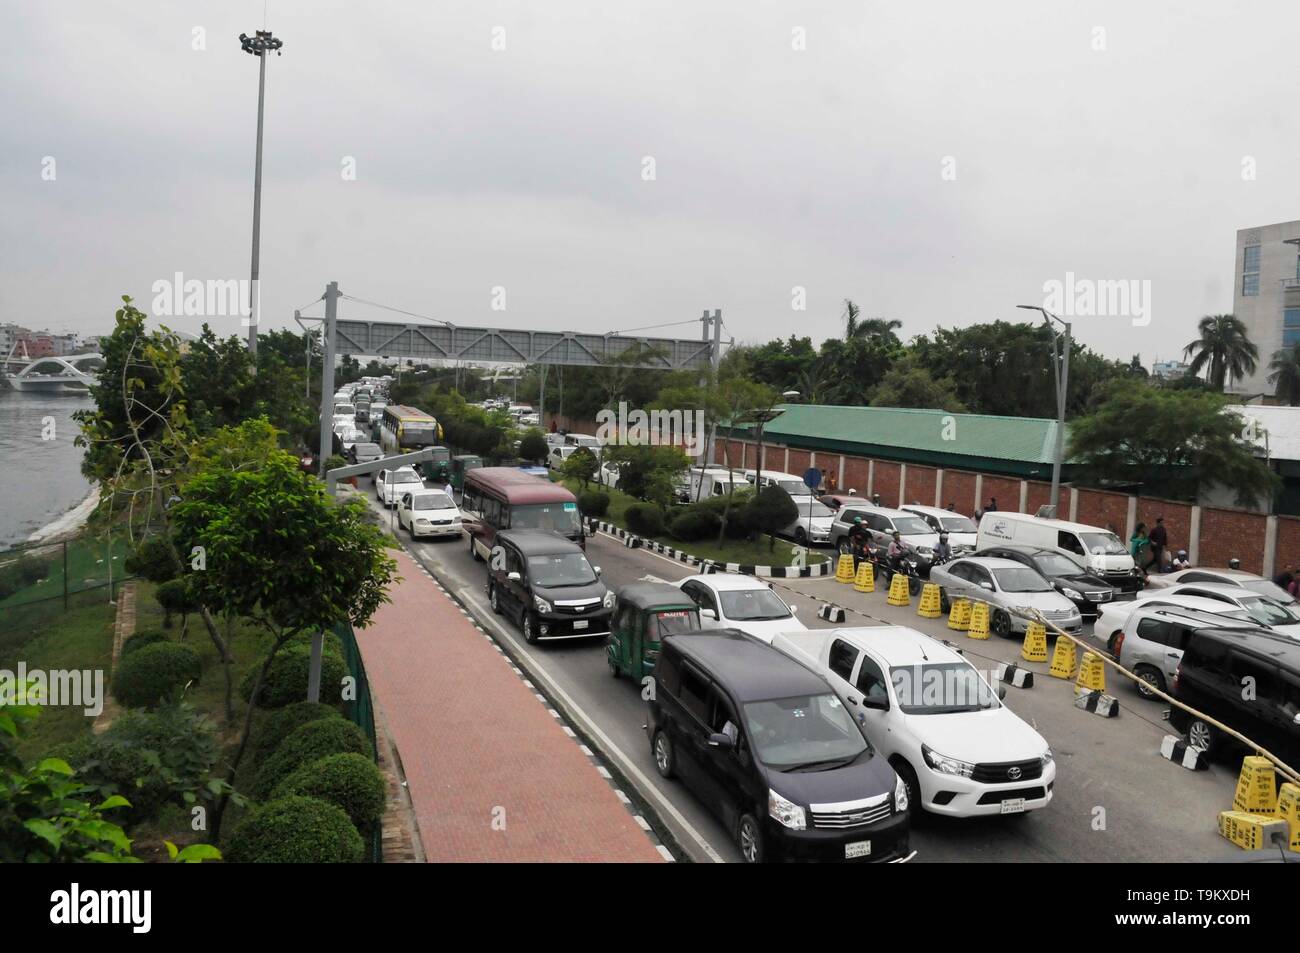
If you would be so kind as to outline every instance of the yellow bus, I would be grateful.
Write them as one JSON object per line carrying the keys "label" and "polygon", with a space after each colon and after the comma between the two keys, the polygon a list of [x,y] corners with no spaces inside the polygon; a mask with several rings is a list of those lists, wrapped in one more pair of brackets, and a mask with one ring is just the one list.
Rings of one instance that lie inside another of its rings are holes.
{"label": "yellow bus", "polygon": [[384,410],[379,425],[379,438],[381,448],[387,456],[438,444],[442,437],[442,429],[434,417],[416,408],[402,405],[388,405]]}

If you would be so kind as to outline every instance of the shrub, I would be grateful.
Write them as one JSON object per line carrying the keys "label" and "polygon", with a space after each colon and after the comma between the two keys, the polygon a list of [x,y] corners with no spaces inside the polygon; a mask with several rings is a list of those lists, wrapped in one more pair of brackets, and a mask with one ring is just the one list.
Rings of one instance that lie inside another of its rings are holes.
{"label": "shrub", "polygon": [[278,784],[272,793],[275,798],[297,795],[315,798],[340,807],[358,828],[363,829],[377,821],[383,813],[386,797],[386,782],[378,767],[367,757],[354,753],[343,753],[325,757],[300,767]]}
{"label": "shrub", "polygon": [[[769,485],[760,490],[749,502],[746,507],[754,527],[765,533],[776,534],[798,517],[798,508],[788,493],[779,486]],[[769,546],[774,546],[774,534]]]}
{"label": "shrub", "polygon": [[721,521],[725,515],[726,524],[724,530],[726,537],[733,539],[741,539],[749,537],[754,529],[748,502],[752,499],[752,494],[748,491],[735,490],[731,495],[730,507],[725,496],[709,497],[693,505],[713,514]]}
{"label": "shrub", "polygon": [[166,634],[156,630],[145,630],[133,634],[124,641],[121,651],[122,658],[148,645],[169,641]]}
{"label": "shrub", "polygon": [[[251,667],[241,682],[240,689],[244,699],[264,708],[278,708],[306,699],[310,666],[310,645],[295,643],[282,647],[267,670],[255,703],[251,696],[262,662]],[[340,653],[332,647],[327,638],[322,655],[320,693],[321,700],[327,703],[338,702],[341,696],[342,682],[347,670]]]}
{"label": "shrub", "polygon": [[53,563],[24,555],[0,567],[0,598],[6,598],[48,576]]}
{"label": "shrub", "polygon": [[231,835],[225,854],[227,861],[239,863],[358,863],[363,859],[365,847],[359,834],[342,808],[309,797],[289,796],[269,802],[256,809]]}
{"label": "shrub", "polygon": [[178,570],[171,548],[164,536],[154,535],[143,540],[133,553],[126,558],[123,565],[126,572],[156,583],[161,583],[173,578]]}
{"label": "shrub", "polygon": [[188,614],[199,611],[200,606],[193,596],[188,581],[184,578],[176,578],[158,585],[155,595],[156,600],[165,613],[163,627],[170,628],[172,614],[180,614],[184,623]]}
{"label": "shrub", "polygon": [[658,506],[647,503],[636,503],[628,507],[625,512],[625,517],[629,530],[637,535],[652,537],[660,535],[663,531],[663,516]]}
{"label": "shrub", "polygon": [[279,746],[290,733],[300,726],[314,721],[342,716],[336,708],[319,702],[297,701],[271,712],[262,722],[251,742],[250,756],[254,766],[258,765]]}
{"label": "shrub", "polygon": [[603,517],[607,513],[610,502],[610,495],[606,492],[595,490],[588,490],[579,493],[577,498],[580,511],[585,516],[597,518]]}
{"label": "shrub", "polygon": [[201,673],[201,664],[198,655],[188,646],[170,642],[157,642],[140,648],[121,658],[112,680],[113,696],[127,708],[154,707],[165,699],[175,696],[189,682],[198,681]]}
{"label": "shrub", "polygon": [[349,461],[343,456],[336,453],[328,457],[325,462],[325,467],[326,471],[347,466]]}
{"label": "shrub", "polygon": [[669,528],[672,536],[681,541],[690,542],[716,536],[721,525],[721,516],[696,504],[680,508],[670,519]]}
{"label": "shrub", "polygon": [[545,460],[549,452],[549,447],[543,434],[540,430],[534,428],[527,431],[521,439],[518,453],[522,459],[535,462]]}
{"label": "shrub", "polygon": [[351,752],[373,757],[370,743],[359,727],[346,719],[328,717],[302,725],[293,730],[259,766],[252,785],[252,795],[257,798],[267,798],[280,781],[286,778],[298,768],[328,755]]}

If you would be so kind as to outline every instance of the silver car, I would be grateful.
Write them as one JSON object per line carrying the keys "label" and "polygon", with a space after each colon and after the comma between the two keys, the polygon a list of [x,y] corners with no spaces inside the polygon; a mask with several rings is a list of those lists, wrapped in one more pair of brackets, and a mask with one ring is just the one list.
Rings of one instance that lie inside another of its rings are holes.
{"label": "silver car", "polygon": [[1040,612],[1044,618],[1071,635],[1082,633],[1082,617],[1076,605],[1053,588],[1049,581],[1036,570],[1012,560],[992,557],[968,557],[949,562],[931,569],[930,581],[942,586],[941,605],[946,612],[952,600],[963,597],[988,603],[990,607],[990,629],[1000,636],[1009,637],[1024,633],[1030,618],[1026,613]]}
{"label": "silver car", "polygon": [[1165,692],[1173,680],[1188,643],[1198,629],[1209,628],[1217,629],[1238,628],[1254,631],[1262,631],[1249,620],[1230,618],[1214,610],[1215,601],[1187,596],[1187,602],[1196,602],[1196,606],[1172,606],[1153,599],[1151,604],[1139,603],[1126,621],[1121,633],[1112,640],[1112,653],[1117,652],[1121,665],[1138,676],[1137,691],[1144,698],[1157,698],[1148,685]]}

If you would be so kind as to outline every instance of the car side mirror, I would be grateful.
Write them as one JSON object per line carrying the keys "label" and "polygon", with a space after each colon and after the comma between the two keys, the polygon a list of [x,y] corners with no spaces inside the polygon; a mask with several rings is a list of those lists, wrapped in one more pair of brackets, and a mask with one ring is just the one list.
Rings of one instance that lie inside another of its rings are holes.
{"label": "car side mirror", "polygon": [[521,581],[521,574],[516,571],[508,572],[507,579],[512,582],[517,582]]}
{"label": "car side mirror", "polygon": [[986,581],[981,581],[978,585],[985,590],[994,591],[993,583]]}
{"label": "car side mirror", "polygon": [[790,604],[788,607],[792,615],[797,615],[798,610],[796,605]]}
{"label": "car side mirror", "polygon": [[601,566],[593,566],[593,570],[596,576],[600,576],[602,573]]}
{"label": "car side mirror", "polygon": [[732,740],[730,736],[724,733],[711,733],[708,739],[708,744],[713,747],[728,749],[732,748]]}
{"label": "car side mirror", "polygon": [[1297,713],[1293,719],[1293,724],[1300,725],[1300,713]]}
{"label": "car side mirror", "polygon": [[878,696],[864,695],[862,702],[863,708],[885,711],[889,710],[890,706],[887,696]]}
{"label": "car side mirror", "polygon": [[1006,687],[1004,683],[999,683],[997,689],[997,693],[999,700],[1004,700],[1006,696],[1007,692]]}
{"label": "car side mirror", "polygon": [[699,616],[717,621],[717,614],[714,609],[702,608]]}

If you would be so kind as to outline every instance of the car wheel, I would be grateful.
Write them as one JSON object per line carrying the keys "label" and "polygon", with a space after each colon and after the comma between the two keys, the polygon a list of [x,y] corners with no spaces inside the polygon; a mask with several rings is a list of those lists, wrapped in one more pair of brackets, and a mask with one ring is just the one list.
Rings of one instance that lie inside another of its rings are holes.
{"label": "car wheel", "polygon": [[920,578],[915,576],[909,576],[909,581],[908,586],[910,595],[914,597],[920,594],[922,587],[922,582]]}
{"label": "car wheel", "polygon": [[807,537],[805,532],[802,528],[796,529],[795,538],[795,542],[801,546],[807,547]]}
{"label": "car wheel", "polygon": [[1138,678],[1136,685],[1137,691],[1143,698],[1152,699],[1158,697],[1151,690],[1151,686],[1161,691],[1165,691],[1165,681],[1162,673],[1152,667],[1144,665],[1136,667],[1134,671]]}
{"label": "car wheel", "polygon": [[497,587],[493,584],[489,582],[488,591],[489,604],[494,614],[501,615],[501,610],[499,600]]}
{"label": "car wheel", "polygon": [[763,862],[765,858],[761,827],[751,814],[745,814],[740,819],[737,830],[737,843],[743,862],[754,864]]}
{"label": "car wheel", "polygon": [[537,631],[537,622],[533,612],[525,612],[522,621],[522,630],[525,641],[529,644],[536,644],[538,638]]}
{"label": "car wheel", "polygon": [[945,614],[949,613],[951,609],[951,602],[948,597],[945,589],[941,587],[940,592],[940,603],[941,611]]}
{"label": "car wheel", "polygon": [[664,779],[672,779],[675,775],[675,753],[671,739],[661,730],[655,732],[652,745],[652,751],[657,771]]}
{"label": "car wheel", "polygon": [[467,533],[469,541],[469,550],[472,560],[477,562],[482,561],[482,557],[478,553],[475,546],[475,539],[472,533]]}
{"label": "car wheel", "polygon": [[911,821],[914,825],[923,813],[920,800],[921,793],[916,773],[908,763],[900,758],[893,766],[907,790],[908,798],[908,814]]}
{"label": "car wheel", "polygon": [[1200,718],[1193,718],[1188,727],[1187,733],[1188,737],[1188,744],[1204,753],[1207,757],[1217,750],[1219,735],[1217,730],[1212,725]]}
{"label": "car wheel", "polygon": [[1012,636],[1010,616],[1003,610],[995,610],[992,616],[991,627],[995,634],[1002,638],[1009,638]]}

